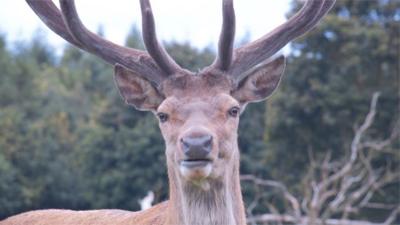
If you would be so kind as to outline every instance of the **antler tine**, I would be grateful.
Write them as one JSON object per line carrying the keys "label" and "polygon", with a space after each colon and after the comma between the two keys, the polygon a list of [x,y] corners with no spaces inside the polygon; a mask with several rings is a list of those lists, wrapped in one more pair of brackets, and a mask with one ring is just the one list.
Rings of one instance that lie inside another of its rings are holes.
{"label": "antler tine", "polygon": [[74,0],[60,0],[61,12],[65,23],[71,35],[85,47],[85,49],[111,63],[114,64],[118,63],[145,77],[146,78],[159,84],[169,75],[163,71],[160,71],[158,67],[154,63],[153,59],[145,52],[134,49],[123,47],[106,40],[88,30],[82,23],[77,13]]}
{"label": "antler tine", "polygon": [[[32,9],[47,26],[57,34],[72,44],[82,49],[98,56],[107,62],[113,65],[120,64],[130,69],[138,74],[147,76],[145,78],[159,85],[164,80],[166,75],[159,69],[151,57],[145,52],[117,45],[102,38],[92,33],[85,28],[83,26],[76,14],[76,12],[73,1],[65,1],[60,3],[66,8],[66,5],[71,7],[72,3],[72,11],[75,11],[75,20],[72,24],[78,23],[81,27],[68,26],[60,11],[51,0],[26,0],[26,1]],[[72,14],[71,9],[65,14]],[[70,33],[74,31],[74,35]]]}
{"label": "antler tine", "polygon": [[146,48],[148,52],[152,57],[161,69],[168,74],[174,74],[176,71],[181,70],[180,66],[176,64],[176,62],[170,57],[166,51],[160,44],[157,38],[154,19],[151,7],[149,0],[140,0],[141,9],[142,15],[142,30],[144,43]]}
{"label": "antler tine", "polygon": [[45,0],[41,1],[33,0],[26,0],[27,3],[43,22],[52,30],[59,35],[64,39],[74,45],[82,49],[83,49],[85,48],[80,43],[76,41],[74,37],[70,34],[65,25],[60,12],[58,9],[51,0]]}
{"label": "antler tine", "polygon": [[235,35],[235,13],[233,4],[233,0],[223,0],[223,19],[222,28],[219,41],[218,48],[218,56],[214,63],[214,67],[223,71],[228,70],[230,66],[232,61],[233,47]]}
{"label": "antler tine", "polygon": [[228,72],[233,76],[236,77],[245,72],[251,68],[264,61],[274,54],[292,40],[302,35],[314,27],[331,8],[334,4],[336,0],[308,0],[304,5],[300,11],[286,22],[275,29],[271,32],[257,40],[235,50],[234,53],[234,62]]}

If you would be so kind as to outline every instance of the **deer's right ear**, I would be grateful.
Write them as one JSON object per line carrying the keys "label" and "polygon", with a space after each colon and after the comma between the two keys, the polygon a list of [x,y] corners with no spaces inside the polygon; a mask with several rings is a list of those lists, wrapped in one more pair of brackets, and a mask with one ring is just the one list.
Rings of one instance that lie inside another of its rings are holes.
{"label": "deer's right ear", "polygon": [[119,64],[116,64],[114,70],[114,76],[115,82],[121,95],[127,104],[132,105],[138,110],[149,111],[156,111],[158,107],[164,99],[164,98],[154,86],[147,80],[130,70]]}

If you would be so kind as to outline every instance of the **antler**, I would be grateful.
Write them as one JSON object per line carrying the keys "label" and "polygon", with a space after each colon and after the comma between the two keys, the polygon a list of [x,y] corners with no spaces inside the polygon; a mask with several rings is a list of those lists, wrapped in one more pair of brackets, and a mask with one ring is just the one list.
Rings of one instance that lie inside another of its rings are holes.
{"label": "antler", "polygon": [[167,53],[163,47],[159,43],[156,36],[156,32],[153,14],[149,0],[140,0],[141,9],[142,13],[142,27],[143,37],[144,43],[148,52],[160,67],[161,69],[165,71],[169,74],[174,74],[178,70],[182,70],[175,62]]}
{"label": "antler", "polygon": [[142,11],[144,19],[143,25],[150,26],[145,28],[143,33],[145,41],[148,37],[152,41],[146,41],[145,45],[151,56],[145,52],[138,50],[117,45],[91,32],[84,26],[80,20],[76,10],[74,0],[60,0],[61,12],[54,4],[51,0],[26,0],[32,9],[47,26],[56,33],[69,42],[82,49],[98,56],[107,62],[114,65],[118,63],[130,69],[140,75],[144,76],[151,81],[160,84],[165,78],[181,69],[168,55],[162,47],[158,43],[154,29],[154,21],[152,17],[151,9],[147,1],[141,1],[142,6],[144,5],[147,7],[142,7]]}
{"label": "antler", "polygon": [[[142,16],[143,39],[148,53],[141,51],[117,45],[91,32],[84,26],[80,20],[75,7],[74,0],[60,0],[61,12],[54,4],[51,0],[26,0],[33,10],[49,28],[69,42],[82,49],[90,52],[98,56],[111,64],[120,64],[156,83],[159,84],[169,76],[183,70],[167,53],[157,40],[153,15],[149,0],[140,0]],[[292,40],[302,35],[314,27],[330,9],[334,4],[335,0],[308,0],[299,12],[283,24],[259,39],[233,51],[233,46],[235,30],[235,15],[233,5],[233,0],[223,0],[223,23],[219,41],[218,56],[211,66],[211,69],[216,69],[227,73],[237,80],[244,78],[243,74],[255,66],[265,61]]]}
{"label": "antler", "polygon": [[[334,4],[336,0],[308,0],[304,5],[300,11],[286,22],[256,41],[249,43],[231,52],[234,33],[234,12],[231,0],[224,0],[224,22],[219,45],[219,57],[213,65],[214,68],[225,71],[235,78],[239,76],[255,66],[266,60],[292,40],[302,35],[314,27],[330,9]],[[233,61],[231,64],[231,59],[233,56]],[[229,25],[224,23],[230,23]]]}
{"label": "antler", "polygon": [[232,60],[233,49],[235,30],[235,14],[233,4],[233,0],[223,0],[223,21],[222,28],[219,41],[218,52],[218,56],[215,61],[213,65],[214,67],[219,69],[223,71],[227,70],[231,64]]}

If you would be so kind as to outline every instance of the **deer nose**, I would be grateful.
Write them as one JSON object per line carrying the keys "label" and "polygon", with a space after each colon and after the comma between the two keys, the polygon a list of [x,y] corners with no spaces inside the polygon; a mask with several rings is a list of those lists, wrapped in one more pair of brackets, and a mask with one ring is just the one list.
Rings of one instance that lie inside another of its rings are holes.
{"label": "deer nose", "polygon": [[183,151],[185,155],[189,159],[195,159],[193,160],[200,159],[205,159],[211,151],[212,147],[212,136],[210,135],[202,135],[204,136],[192,137],[183,137],[181,140],[181,146]]}

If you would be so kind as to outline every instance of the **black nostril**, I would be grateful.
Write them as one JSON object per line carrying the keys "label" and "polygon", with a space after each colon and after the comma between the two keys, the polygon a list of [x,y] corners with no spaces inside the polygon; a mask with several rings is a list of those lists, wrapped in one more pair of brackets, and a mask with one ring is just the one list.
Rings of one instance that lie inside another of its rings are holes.
{"label": "black nostril", "polygon": [[189,145],[188,141],[183,138],[182,137],[181,142],[182,146],[184,151],[185,151],[190,148],[190,143]]}
{"label": "black nostril", "polygon": [[204,140],[203,147],[204,145],[205,149],[206,147],[209,153],[211,151],[212,143],[212,137],[211,135],[207,135]]}
{"label": "black nostril", "polygon": [[181,139],[181,143],[182,149],[185,155],[190,159],[203,159],[207,157],[207,155],[211,152],[212,148],[212,136],[210,135],[202,135],[204,136],[194,137],[185,137]]}

